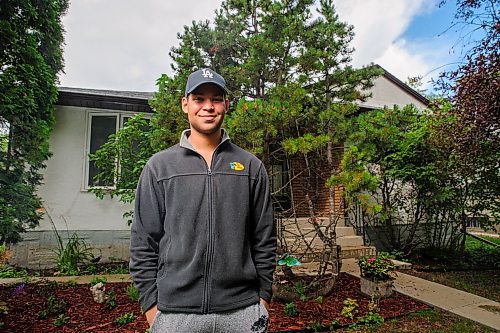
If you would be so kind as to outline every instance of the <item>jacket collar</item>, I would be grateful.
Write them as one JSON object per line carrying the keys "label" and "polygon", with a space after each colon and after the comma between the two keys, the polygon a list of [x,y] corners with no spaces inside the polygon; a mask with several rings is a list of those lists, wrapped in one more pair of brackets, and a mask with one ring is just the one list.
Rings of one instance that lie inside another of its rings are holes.
{"label": "jacket collar", "polygon": [[[182,147],[196,152],[196,151],[189,141],[188,137],[191,131],[190,129],[187,129],[182,132],[180,142],[180,147]],[[222,134],[222,138],[221,141],[217,147],[217,148],[227,141],[231,140],[225,129],[221,129]]]}

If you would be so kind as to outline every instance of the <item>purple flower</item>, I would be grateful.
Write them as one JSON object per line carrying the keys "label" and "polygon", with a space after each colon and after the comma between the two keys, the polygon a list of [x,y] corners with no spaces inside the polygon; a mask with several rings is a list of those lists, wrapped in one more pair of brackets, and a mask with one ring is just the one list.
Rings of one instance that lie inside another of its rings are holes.
{"label": "purple flower", "polygon": [[24,283],[22,283],[13,290],[13,295],[18,295],[25,292],[26,286]]}

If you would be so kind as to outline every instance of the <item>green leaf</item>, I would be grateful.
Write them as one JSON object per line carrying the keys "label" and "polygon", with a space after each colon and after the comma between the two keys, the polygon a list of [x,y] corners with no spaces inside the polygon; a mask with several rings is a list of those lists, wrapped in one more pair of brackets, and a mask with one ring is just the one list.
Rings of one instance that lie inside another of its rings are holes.
{"label": "green leaf", "polygon": [[286,254],[282,259],[278,260],[278,265],[282,265],[283,266],[285,265],[289,267],[298,266],[302,265],[301,264],[300,262],[295,256]]}

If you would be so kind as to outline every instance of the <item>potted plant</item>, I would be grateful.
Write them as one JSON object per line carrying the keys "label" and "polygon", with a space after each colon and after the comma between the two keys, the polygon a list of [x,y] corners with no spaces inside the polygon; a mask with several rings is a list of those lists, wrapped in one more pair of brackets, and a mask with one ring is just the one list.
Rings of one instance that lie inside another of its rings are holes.
{"label": "potted plant", "polygon": [[394,292],[393,279],[391,273],[395,272],[395,264],[387,253],[379,253],[379,255],[362,257],[357,261],[361,272],[360,282],[361,286],[361,293],[369,297],[383,298],[392,296]]}

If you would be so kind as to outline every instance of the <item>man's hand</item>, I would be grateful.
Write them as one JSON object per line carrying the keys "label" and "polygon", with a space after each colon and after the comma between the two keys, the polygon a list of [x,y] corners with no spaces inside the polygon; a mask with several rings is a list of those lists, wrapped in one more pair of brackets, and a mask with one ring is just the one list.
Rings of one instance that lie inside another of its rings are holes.
{"label": "man's hand", "polygon": [[261,298],[260,297],[260,301],[264,306],[269,313],[269,306],[268,302]]}
{"label": "man's hand", "polygon": [[145,313],[147,321],[150,327],[152,326],[154,318],[158,310],[157,307],[157,305],[156,305],[151,308]]}

